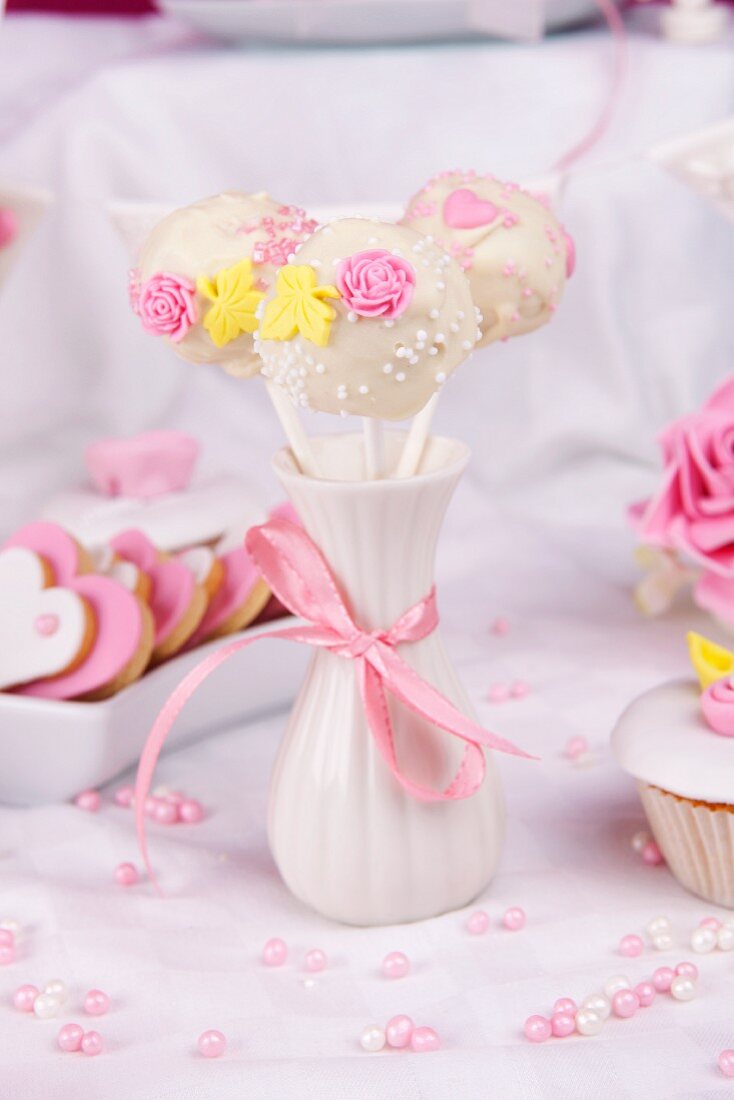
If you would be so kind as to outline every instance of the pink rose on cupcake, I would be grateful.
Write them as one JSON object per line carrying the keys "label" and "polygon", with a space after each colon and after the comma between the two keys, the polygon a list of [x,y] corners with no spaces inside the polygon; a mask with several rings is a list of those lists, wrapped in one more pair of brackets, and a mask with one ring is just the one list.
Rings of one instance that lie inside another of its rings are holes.
{"label": "pink rose on cupcake", "polygon": [[683,417],[665,428],[660,438],[665,470],[661,489],[648,500],[632,506],[629,513],[632,524],[645,543],[685,553],[716,577],[734,579],[734,376],[715,391],[700,412]]}
{"label": "pink rose on cupcake", "polygon": [[365,317],[382,317],[389,319],[399,316],[407,309],[412,299],[415,285],[415,270],[406,260],[383,249],[361,251],[341,261],[336,268],[336,282],[344,303],[350,311]]}
{"label": "pink rose on cupcake", "polygon": [[168,273],[159,273],[152,276],[140,285],[135,311],[139,316],[145,330],[151,334],[168,336],[173,343],[180,342],[197,319],[196,293],[194,283],[187,279]]}

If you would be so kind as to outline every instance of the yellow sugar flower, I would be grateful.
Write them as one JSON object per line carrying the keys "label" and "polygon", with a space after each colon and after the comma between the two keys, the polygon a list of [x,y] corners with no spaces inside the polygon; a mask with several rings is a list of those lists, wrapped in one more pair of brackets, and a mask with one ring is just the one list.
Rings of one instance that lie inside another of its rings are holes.
{"label": "yellow sugar flower", "polygon": [[254,333],[259,322],[254,314],[265,293],[253,289],[252,261],[247,257],[230,268],[220,270],[212,279],[202,276],[197,279],[197,291],[213,303],[203,319],[203,324],[216,347],[223,347],[243,333]]}
{"label": "yellow sugar flower", "polygon": [[701,690],[705,691],[710,685],[719,680],[734,673],[734,653],[694,632],[689,632],[687,636],[690,658],[699,679]]}
{"label": "yellow sugar flower", "polygon": [[267,304],[260,333],[261,339],[285,341],[291,339],[298,333],[318,346],[326,346],[329,340],[331,324],[337,313],[325,298],[339,299],[342,295],[334,285],[317,286],[316,271],[309,265],[287,265],[280,270],[276,282],[276,292],[274,298]]}

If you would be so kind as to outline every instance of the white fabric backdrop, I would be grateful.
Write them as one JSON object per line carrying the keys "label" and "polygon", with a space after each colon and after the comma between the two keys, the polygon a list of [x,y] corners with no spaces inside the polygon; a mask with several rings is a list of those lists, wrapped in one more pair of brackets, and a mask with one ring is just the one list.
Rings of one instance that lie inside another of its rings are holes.
{"label": "white fabric backdrop", "polygon": [[[555,323],[541,334],[478,354],[444,392],[437,426],[466,438],[475,458],[449,517],[438,565],[440,600],[448,643],[484,719],[545,757],[537,767],[503,760],[511,822],[502,870],[483,901],[496,921],[506,905],[522,904],[530,915],[526,932],[469,939],[457,914],[401,930],[360,931],[333,927],[291,901],[272,868],[264,837],[265,790],[282,717],[217,737],[165,759],[159,780],[199,795],[213,811],[205,826],[184,832],[159,830],[153,845],[172,897],[165,902],[109,884],[113,865],[135,855],[130,818],[114,808],[93,819],[63,805],[25,812],[0,810],[0,908],[32,929],[24,960],[0,974],[0,998],[21,981],[65,977],[77,992],[98,983],[114,997],[115,1009],[100,1024],[110,1052],[86,1063],[52,1049],[56,1027],[3,1012],[2,1091],[13,1098],[315,1096],[345,1100],[446,1100],[487,1097],[709,1097],[730,1090],[713,1066],[717,1050],[734,1044],[730,1007],[734,981],[726,955],[703,959],[702,997],[691,1005],[659,1004],[632,1022],[610,1024],[601,1038],[529,1047],[517,1034],[524,1018],[566,993],[580,998],[620,968],[636,978],[690,950],[621,965],[613,945],[662,909],[674,916],[679,942],[709,908],[684,894],[665,871],[644,869],[627,845],[642,816],[629,782],[616,769],[604,747],[613,718],[636,691],[685,669],[681,630],[693,617],[642,624],[630,606],[632,542],[620,519],[622,505],[653,484],[654,429],[696,402],[733,366],[731,230],[705,204],[640,157],[651,143],[715,121],[734,110],[731,41],[701,51],[670,47],[641,32],[633,36],[629,90],[610,135],[568,185],[563,217],[578,242],[579,268]],[[105,216],[109,199],[184,202],[227,186],[260,189],[305,204],[399,201],[439,167],[460,164],[520,177],[542,173],[591,120],[604,93],[609,42],[597,31],[550,39],[538,46],[488,44],[379,50],[221,51],[172,23],[67,23],[31,18],[6,21],[0,30],[0,177],[52,187],[58,202],[0,297],[0,323],[6,335],[0,383],[0,487],[3,529],[28,516],[51,489],[79,474],[81,445],[104,431],[127,432],[152,424],[180,425],[202,434],[210,466],[235,464],[275,496],[267,458],[281,438],[258,383],[242,384],[180,364],[140,331],[125,302],[127,256]],[[429,1058],[364,1055],[354,1044],[362,1025],[404,1010],[441,1030],[446,1050]],[[298,965],[276,974],[257,969],[259,945],[271,934],[284,935],[297,955],[321,945],[334,961],[315,989],[304,990]],[[190,1053],[197,1033],[214,1025],[230,1036],[230,1052],[220,1063],[204,1064]],[[414,959],[416,975],[393,986],[375,973],[383,953],[402,946]],[[529,699],[493,708],[483,700],[491,682],[527,678]],[[577,770],[558,755],[565,739],[576,732],[591,737],[594,766]],[[494,615],[507,614],[512,630],[504,640],[487,634]]]}

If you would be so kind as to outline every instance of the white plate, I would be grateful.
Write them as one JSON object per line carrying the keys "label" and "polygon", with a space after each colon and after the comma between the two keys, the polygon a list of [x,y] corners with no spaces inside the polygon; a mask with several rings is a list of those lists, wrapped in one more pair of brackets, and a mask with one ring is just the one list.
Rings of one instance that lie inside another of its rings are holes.
{"label": "white plate", "polygon": [[238,41],[254,40],[335,43],[415,41],[486,35],[505,38],[536,39],[545,32],[585,20],[600,13],[595,0],[159,0],[159,6],[165,11],[213,35]]}
{"label": "white plate", "polygon": [[[110,699],[100,703],[56,702],[0,693],[0,801],[20,806],[67,800],[83,790],[103,785],[136,763],[153,722],[166,699],[187,672],[204,657],[234,638],[252,636],[296,620],[291,618],[260,626],[198,648],[162,665]],[[176,722],[166,745],[171,748],[235,723],[245,723],[262,714],[288,707],[300,684],[308,657],[307,647],[284,642],[264,641],[232,657],[199,688]]]}

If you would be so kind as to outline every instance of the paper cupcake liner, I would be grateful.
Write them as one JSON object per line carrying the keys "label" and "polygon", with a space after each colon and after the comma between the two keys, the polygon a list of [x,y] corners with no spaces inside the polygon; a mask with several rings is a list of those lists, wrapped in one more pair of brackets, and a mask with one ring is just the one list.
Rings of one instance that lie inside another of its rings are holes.
{"label": "paper cupcake liner", "polygon": [[734,908],[734,806],[727,808],[699,803],[684,799],[658,788],[640,783],[638,787],[645,811],[655,838],[672,873],[684,887],[699,896],[724,907]]}

